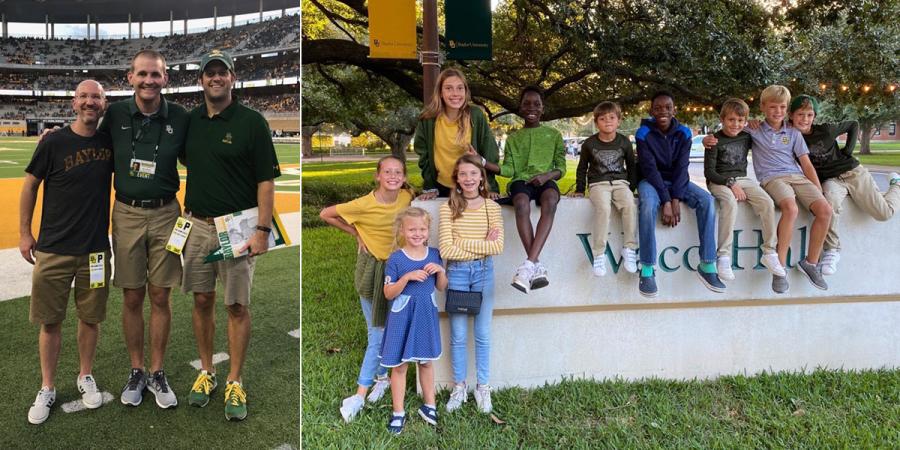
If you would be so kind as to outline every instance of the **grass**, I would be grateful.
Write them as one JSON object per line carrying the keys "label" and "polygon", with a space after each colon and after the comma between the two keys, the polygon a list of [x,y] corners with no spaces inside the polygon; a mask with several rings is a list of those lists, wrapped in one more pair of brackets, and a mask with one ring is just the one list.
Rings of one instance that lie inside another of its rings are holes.
{"label": "grass", "polygon": [[[24,171],[31,159],[37,144],[37,138],[5,137],[0,137],[0,178],[20,178],[24,176]],[[282,176],[276,179],[276,192],[300,192],[300,174],[298,169],[283,167]],[[282,166],[299,164],[300,144],[275,144],[277,158]],[[179,165],[179,170],[185,170],[183,166]]]}
{"label": "grass", "polygon": [[[249,417],[241,423],[226,423],[223,410],[224,378],[228,371],[227,362],[218,364],[220,385],[209,405],[203,409],[187,406],[186,396],[197,372],[187,363],[198,358],[191,323],[192,298],[179,292],[173,294],[173,321],[165,367],[171,384],[179,399],[179,406],[172,410],[160,410],[150,394],[145,392],[144,401],[138,408],[126,407],[117,400],[128,374],[129,360],[124,346],[121,328],[121,290],[111,289],[106,320],[103,324],[93,370],[101,389],[117,396],[114,401],[96,410],[66,414],[58,406],[80,398],[75,383],[78,367],[75,339],[75,312],[71,302],[63,330],[63,343],[57,377],[57,401],[47,422],[39,426],[30,425],[25,417],[40,385],[40,369],[37,351],[37,327],[28,322],[28,298],[0,302],[0,328],[4,329],[2,370],[4,378],[0,391],[4,406],[0,412],[0,448],[198,448],[273,448],[286,443],[299,448],[300,434],[298,406],[300,402],[298,340],[286,333],[299,327],[297,312],[299,259],[297,247],[272,251],[258,260],[254,278],[251,308],[253,319],[252,337],[243,377],[248,395]],[[227,352],[225,309],[220,302],[217,308],[215,352]]]}
{"label": "grass", "polygon": [[[440,424],[436,430],[414,415],[421,401],[415,394],[413,369],[408,380],[406,411],[411,416],[401,437],[391,437],[384,429],[392,407],[387,397],[375,405],[367,405],[355,422],[344,424],[337,410],[342,399],[352,392],[366,343],[364,320],[351,282],[356,245],[351,237],[334,229],[323,227],[303,230],[303,434],[303,448],[786,448],[889,448],[900,442],[900,370],[880,370],[857,372],[815,370],[808,373],[767,373],[754,376],[726,376],[713,381],[668,381],[652,379],[635,382],[571,380],[533,390],[514,388],[495,391],[493,399],[497,416],[507,423],[500,425],[475,411],[472,398],[461,410],[449,415],[442,410],[450,394],[445,390],[438,395]],[[496,340],[514,338],[509,336],[494,336]]]}

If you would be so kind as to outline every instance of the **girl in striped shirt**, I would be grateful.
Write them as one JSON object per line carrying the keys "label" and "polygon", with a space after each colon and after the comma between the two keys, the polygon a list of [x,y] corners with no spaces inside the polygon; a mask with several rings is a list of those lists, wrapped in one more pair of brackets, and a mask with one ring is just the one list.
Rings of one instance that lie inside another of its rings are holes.
{"label": "girl in striped shirt", "polygon": [[[467,154],[456,162],[453,172],[455,187],[451,192],[449,201],[440,207],[439,246],[442,257],[448,262],[447,271],[450,289],[483,292],[480,313],[474,316],[474,329],[477,384],[474,395],[478,410],[488,414],[492,410],[489,374],[490,330],[494,297],[494,274],[492,256],[503,251],[503,224],[499,205],[487,198],[489,194],[484,167],[481,163],[481,157]],[[448,413],[457,410],[468,398],[466,381],[467,359],[468,314],[450,314],[451,337],[450,342],[452,367],[456,384],[446,407]]]}

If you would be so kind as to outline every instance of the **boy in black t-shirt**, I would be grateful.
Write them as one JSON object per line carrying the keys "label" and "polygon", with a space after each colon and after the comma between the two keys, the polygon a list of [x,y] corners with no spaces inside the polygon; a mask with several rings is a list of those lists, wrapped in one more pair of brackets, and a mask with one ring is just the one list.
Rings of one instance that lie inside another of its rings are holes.
{"label": "boy in black t-shirt", "polygon": [[621,252],[622,262],[629,273],[637,272],[637,208],[634,197],[633,190],[636,185],[637,172],[633,148],[628,138],[617,132],[621,117],[621,108],[614,102],[607,101],[601,103],[594,109],[593,118],[599,132],[583,142],[578,165],[576,171],[576,189],[572,197],[583,197],[586,184],[590,190],[590,200],[594,207],[593,249],[593,272],[595,276],[603,276],[607,273],[605,255],[610,215],[612,207],[619,211],[622,218],[624,240]]}

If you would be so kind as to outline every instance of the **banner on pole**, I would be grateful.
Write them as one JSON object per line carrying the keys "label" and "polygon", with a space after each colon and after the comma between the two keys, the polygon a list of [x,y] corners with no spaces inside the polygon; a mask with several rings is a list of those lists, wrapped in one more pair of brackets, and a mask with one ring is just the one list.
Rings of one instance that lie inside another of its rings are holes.
{"label": "banner on pole", "polygon": [[491,0],[467,0],[465,1],[445,1],[445,22],[447,45],[447,59],[460,60],[492,60],[492,41]]}
{"label": "banner on pole", "polygon": [[370,49],[369,57],[379,59],[417,59],[416,12],[416,0],[368,0]]}

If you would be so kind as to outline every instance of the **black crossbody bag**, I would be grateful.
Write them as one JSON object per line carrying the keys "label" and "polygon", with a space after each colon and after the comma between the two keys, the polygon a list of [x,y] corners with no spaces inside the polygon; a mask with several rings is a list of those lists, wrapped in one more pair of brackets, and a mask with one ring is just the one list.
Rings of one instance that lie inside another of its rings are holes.
{"label": "black crossbody bag", "polygon": [[[476,315],[480,313],[483,297],[483,292],[479,291],[464,291],[448,289],[446,293],[445,311],[448,313],[459,313],[463,314]],[[488,222],[488,229],[490,229],[490,220],[487,211],[486,199],[484,206]],[[482,278],[484,278],[486,260],[482,260]]]}

